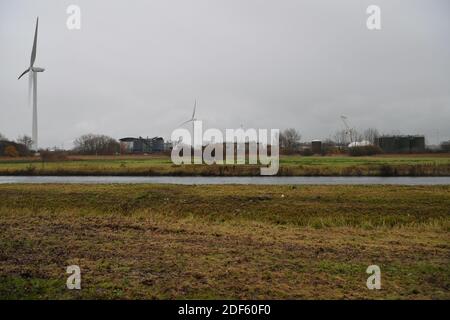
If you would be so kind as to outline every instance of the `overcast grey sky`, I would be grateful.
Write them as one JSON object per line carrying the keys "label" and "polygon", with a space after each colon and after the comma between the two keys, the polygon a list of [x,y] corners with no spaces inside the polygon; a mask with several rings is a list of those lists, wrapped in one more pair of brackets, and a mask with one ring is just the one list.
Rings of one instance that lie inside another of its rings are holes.
{"label": "overcast grey sky", "polygon": [[[0,132],[12,139],[23,133],[31,135],[31,109],[27,105],[27,78],[17,80],[18,75],[28,67],[36,16],[40,16],[40,24],[36,65],[47,69],[38,75],[39,127],[40,147],[69,146],[73,139],[84,133],[103,133],[118,138],[125,136],[170,136],[171,131],[191,115],[194,98],[198,99],[198,118],[205,121],[203,126],[221,128],[281,128],[294,127],[302,133],[303,139],[326,138],[343,127],[339,117],[344,113],[356,128],[375,127],[384,133],[425,134],[430,143],[450,138],[450,1],[446,0],[309,0],[149,0],[145,1],[105,0],[1,0],[0,8]],[[366,9],[371,3],[381,6],[382,30],[370,32],[366,27]],[[72,3],[81,7],[81,30],[68,31],[66,9]]]}

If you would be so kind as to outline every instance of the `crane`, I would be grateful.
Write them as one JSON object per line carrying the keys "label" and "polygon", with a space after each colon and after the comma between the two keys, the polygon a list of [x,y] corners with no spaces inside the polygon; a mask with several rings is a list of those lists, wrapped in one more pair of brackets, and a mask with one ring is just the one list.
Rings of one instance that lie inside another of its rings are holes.
{"label": "crane", "polygon": [[341,115],[342,122],[343,122],[346,128],[345,133],[345,134],[349,136],[350,140],[350,143],[354,142],[353,141],[353,131],[354,131],[350,126],[348,122],[348,118],[344,115]]}

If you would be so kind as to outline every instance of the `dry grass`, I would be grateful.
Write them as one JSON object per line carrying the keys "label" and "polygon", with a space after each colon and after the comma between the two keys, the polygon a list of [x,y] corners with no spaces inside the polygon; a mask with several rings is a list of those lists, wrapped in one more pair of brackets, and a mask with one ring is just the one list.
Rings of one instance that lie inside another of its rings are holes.
{"label": "dry grass", "polygon": [[[0,190],[0,298],[108,298],[242,298],[246,299],[315,298],[354,298],[448,299],[450,286],[450,186],[408,186],[212,186],[122,185],[1,185]],[[65,290],[65,266],[78,263],[82,270],[82,291]],[[382,291],[369,291],[365,286],[367,265],[378,264],[382,271]]]}
{"label": "dry grass", "polygon": [[[256,165],[218,165],[214,166],[200,165],[174,165],[171,161],[169,156],[158,155],[150,156],[71,156],[65,161],[40,162],[38,158],[24,158],[20,159],[0,158],[0,175],[98,175],[159,176],[163,175],[182,176],[245,176],[260,175],[260,167]],[[450,154],[434,155],[388,155],[365,157],[331,156],[319,157],[282,156],[280,160],[280,169],[278,174],[284,176],[450,176]]]}

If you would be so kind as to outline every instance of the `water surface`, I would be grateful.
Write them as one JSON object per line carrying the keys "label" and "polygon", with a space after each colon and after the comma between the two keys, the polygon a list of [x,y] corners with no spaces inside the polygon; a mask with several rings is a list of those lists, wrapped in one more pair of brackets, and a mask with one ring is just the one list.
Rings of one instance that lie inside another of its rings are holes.
{"label": "water surface", "polygon": [[288,177],[276,176],[232,177],[203,177],[199,176],[191,177],[164,176],[146,177],[118,176],[0,176],[0,184],[43,184],[47,183],[66,184],[159,184],[205,185],[224,184],[255,185],[385,185],[450,185],[450,177],[341,177]]}

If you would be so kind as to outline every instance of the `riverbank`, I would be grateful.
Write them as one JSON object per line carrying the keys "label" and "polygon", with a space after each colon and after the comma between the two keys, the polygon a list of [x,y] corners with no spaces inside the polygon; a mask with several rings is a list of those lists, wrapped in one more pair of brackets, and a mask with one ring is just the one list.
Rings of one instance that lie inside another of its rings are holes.
{"label": "riverbank", "polygon": [[[97,157],[91,156],[73,156],[64,161],[42,162],[35,158],[26,158],[20,159],[0,158],[0,176],[260,176],[260,165],[174,165],[168,156],[101,156]],[[389,155],[365,157],[332,156],[316,157],[288,156],[281,156],[278,176],[450,176],[450,154],[441,155]]]}
{"label": "riverbank", "polygon": [[[229,298],[256,299],[310,298],[381,299],[449,299],[450,269],[448,234],[450,230],[450,186],[258,186],[92,185],[0,185],[0,298],[73,299]],[[382,290],[369,291],[366,287],[366,267],[373,264],[379,265],[382,273]],[[66,290],[66,266],[79,264],[82,274],[82,290]]]}

